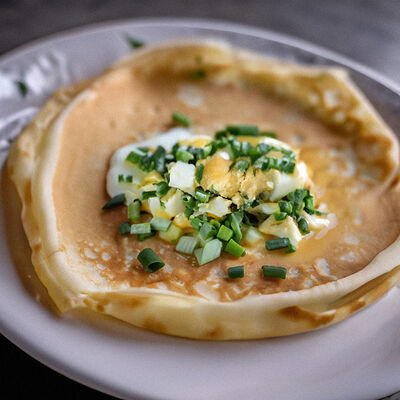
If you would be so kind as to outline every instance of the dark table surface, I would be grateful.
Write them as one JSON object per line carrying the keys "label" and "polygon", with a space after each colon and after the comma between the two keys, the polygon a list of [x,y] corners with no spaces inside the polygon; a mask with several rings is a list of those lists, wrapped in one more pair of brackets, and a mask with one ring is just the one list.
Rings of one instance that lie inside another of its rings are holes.
{"label": "dark table surface", "polygon": [[[380,72],[400,84],[400,0],[392,0],[218,0],[83,0],[77,1],[47,0],[1,0],[0,5],[0,55],[20,45],[52,33],[91,23],[123,18],[154,17],[160,16],[222,19],[269,29],[301,38],[337,51]],[[22,399],[28,397],[46,399],[77,399],[85,398],[108,399],[112,398],[78,384],[49,369],[25,354],[1,336],[1,361],[2,393],[8,392],[7,399]]]}

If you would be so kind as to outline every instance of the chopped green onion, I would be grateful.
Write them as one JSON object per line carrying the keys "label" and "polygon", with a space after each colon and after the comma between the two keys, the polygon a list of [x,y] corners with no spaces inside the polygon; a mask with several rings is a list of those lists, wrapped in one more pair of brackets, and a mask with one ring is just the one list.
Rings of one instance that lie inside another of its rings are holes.
{"label": "chopped green onion", "polygon": [[201,260],[203,249],[203,247],[200,247],[194,250],[194,254],[199,265],[201,265],[200,262],[201,264]]}
{"label": "chopped green onion", "polygon": [[125,201],[125,195],[126,194],[122,193],[111,198],[102,208],[104,210],[114,208],[123,205]]}
{"label": "chopped green onion", "polygon": [[151,232],[151,224],[148,222],[145,223],[133,224],[132,223],[130,233],[133,234],[147,234]]}
{"label": "chopped green onion", "polygon": [[118,183],[131,183],[133,179],[134,178],[130,175],[124,176],[126,175],[120,174],[118,176]]}
{"label": "chopped green onion", "polygon": [[179,241],[176,247],[176,251],[186,254],[193,254],[194,251],[198,244],[198,237],[186,236],[182,236],[179,240]]}
{"label": "chopped green onion", "polygon": [[240,171],[242,172],[246,172],[246,171],[249,167],[250,164],[248,160],[241,159],[234,163],[235,168]]}
{"label": "chopped green onion", "polygon": [[290,200],[291,200],[293,208],[293,212],[295,215],[299,215],[301,203],[302,203],[304,198],[308,195],[309,191],[306,189],[297,189],[294,191],[289,193],[286,197]]}
{"label": "chopped green onion", "polygon": [[16,81],[15,83],[17,86],[20,93],[22,97],[25,97],[27,95],[28,89],[27,84],[22,81]]}
{"label": "chopped green onion", "polygon": [[245,141],[241,143],[241,156],[249,156],[250,150],[252,149],[252,145],[249,142]]}
{"label": "chopped green onion", "polygon": [[230,240],[233,235],[233,231],[229,228],[224,225],[221,225],[219,229],[217,234],[217,238],[222,240],[226,241]]}
{"label": "chopped green onion", "polygon": [[244,276],[244,267],[243,265],[241,266],[237,266],[228,268],[227,273],[228,271],[228,276],[230,279],[243,278]]}
{"label": "chopped green onion", "polygon": [[224,250],[227,252],[228,252],[237,257],[241,257],[242,256],[245,254],[245,248],[240,245],[232,239],[230,239],[226,246]]}
{"label": "chopped green onion", "polygon": [[210,224],[214,226],[217,231],[218,231],[221,225],[221,223],[215,219],[211,219],[209,222]]}
{"label": "chopped green onion", "polygon": [[230,214],[229,219],[231,227],[234,233],[233,238],[236,242],[240,242],[242,235],[240,224],[241,224],[243,217],[243,212],[239,211]]}
{"label": "chopped green onion", "polygon": [[307,213],[312,215],[313,213],[314,215],[315,211],[314,206],[315,208],[314,201],[314,197],[310,195],[310,196],[305,197],[304,202],[304,209]]}
{"label": "chopped green onion", "polygon": [[196,180],[199,184],[200,184],[204,170],[204,164],[199,164],[196,170],[196,176],[195,174]]}
{"label": "chopped green onion", "polygon": [[139,222],[140,220],[140,202],[137,200],[134,201],[128,205],[128,217],[129,221],[134,222]]}
{"label": "chopped green onion", "polygon": [[279,204],[280,211],[286,213],[290,215],[292,213],[293,209],[293,207],[291,203],[286,201],[279,201],[278,206]]}
{"label": "chopped green onion", "polygon": [[176,156],[177,161],[181,161],[187,163],[192,160],[194,159],[194,155],[191,153],[187,151],[182,149],[178,149]]}
{"label": "chopped green onion", "polygon": [[289,239],[289,244],[285,251],[285,253],[291,253],[296,252],[297,249],[291,241]]}
{"label": "chopped green onion", "polygon": [[287,216],[287,213],[285,212],[274,212],[273,215],[276,221],[280,221],[284,220]]}
{"label": "chopped green onion", "polygon": [[290,242],[288,238],[284,237],[286,238],[276,238],[268,240],[267,240],[265,245],[267,250],[275,250],[280,249],[287,248]]}
{"label": "chopped green onion", "polygon": [[151,162],[154,163],[154,169],[161,174],[165,172],[165,164],[166,150],[161,146],[157,146],[156,150],[151,157]]}
{"label": "chopped green onion", "polygon": [[315,214],[318,216],[324,216],[329,214],[329,212],[325,212],[317,210],[315,210]]}
{"label": "chopped green onion", "polygon": [[275,138],[276,140],[277,136],[275,132],[265,131],[260,131],[258,136],[260,136],[274,138]]}
{"label": "chopped green onion", "polygon": [[136,164],[140,163],[145,156],[147,154],[141,150],[137,148],[133,148],[126,158],[126,161]]}
{"label": "chopped green onion", "polygon": [[192,226],[197,230],[200,230],[201,226],[202,226],[203,222],[200,218],[196,217],[195,217],[190,221]]}
{"label": "chopped green onion", "polygon": [[201,149],[200,158],[202,159],[207,158],[213,151],[213,146],[210,144],[209,144],[205,146]]}
{"label": "chopped green onion", "polygon": [[143,42],[133,38],[129,36],[126,36],[126,39],[130,46],[134,49],[142,47],[144,44]]}
{"label": "chopped green onion", "polygon": [[154,185],[156,188],[156,194],[158,197],[162,197],[167,194],[170,189],[170,188],[167,182],[163,181],[162,181],[155,184]]}
{"label": "chopped green onion", "polygon": [[142,192],[142,200],[144,200],[148,199],[152,197],[156,197],[157,196],[157,192],[155,191],[146,191]]}
{"label": "chopped green onion", "polygon": [[139,262],[143,265],[148,272],[154,272],[158,270],[164,266],[165,264],[157,255],[151,248],[145,248],[138,254],[137,258]]}
{"label": "chopped green onion", "polygon": [[251,125],[228,125],[227,127],[226,125],[226,130],[233,135],[238,136],[259,136],[259,130],[257,126]]}
{"label": "chopped green onion", "polygon": [[131,229],[131,224],[128,222],[124,222],[120,224],[118,229],[120,234],[123,235],[130,233]]}
{"label": "chopped green onion", "polygon": [[150,220],[151,228],[157,231],[161,231],[166,232],[171,224],[171,221],[167,219],[159,217],[153,217],[151,221]]}
{"label": "chopped green onion", "polygon": [[191,78],[196,79],[201,79],[205,78],[206,74],[205,70],[201,69],[199,69],[194,71],[190,74]]}
{"label": "chopped green onion", "polygon": [[207,222],[204,222],[201,227],[199,233],[202,239],[205,240],[206,240],[216,235],[216,229],[214,226]]}
{"label": "chopped green onion", "polygon": [[152,231],[152,232],[144,234],[137,234],[137,240],[139,241],[143,241],[155,236],[156,232],[154,231]]}
{"label": "chopped green onion", "polygon": [[302,234],[306,234],[310,233],[310,231],[307,220],[302,216],[301,216],[297,218],[297,222],[299,229]]}
{"label": "chopped green onion", "polygon": [[203,265],[211,261],[220,257],[220,255],[222,247],[222,243],[218,239],[214,239],[206,243],[202,249],[196,249],[195,251],[195,255],[199,264],[199,265]]}
{"label": "chopped green onion", "polygon": [[287,272],[286,268],[282,267],[272,266],[264,265],[266,266],[262,266],[263,275],[264,277],[268,277],[284,279],[286,278],[286,274]]}
{"label": "chopped green onion", "polygon": [[195,192],[195,197],[199,202],[204,203],[208,202],[209,198],[209,193],[208,193],[202,189],[201,188],[197,188]]}
{"label": "chopped green onion", "polygon": [[191,126],[192,122],[190,118],[181,113],[177,111],[176,111],[172,113],[172,120],[175,124],[185,126],[183,127],[187,127]]}

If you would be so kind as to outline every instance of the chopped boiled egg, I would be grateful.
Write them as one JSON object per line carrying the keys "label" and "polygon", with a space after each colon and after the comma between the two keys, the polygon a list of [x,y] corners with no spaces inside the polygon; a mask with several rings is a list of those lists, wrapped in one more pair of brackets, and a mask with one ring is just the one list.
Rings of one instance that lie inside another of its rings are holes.
{"label": "chopped boiled egg", "polygon": [[[237,131],[246,132],[251,136],[236,136],[229,127],[214,138],[204,135],[194,135],[186,128],[177,128],[144,142],[131,144],[120,149],[113,156],[107,178],[107,191],[113,198],[107,208],[126,203],[132,212],[146,211],[158,219],[158,224],[152,222],[149,238],[158,232],[159,237],[172,243],[176,242],[184,234],[179,246],[199,254],[206,250],[206,243],[217,243],[219,248],[238,256],[244,253],[243,245],[255,248],[258,241],[267,240],[267,250],[275,250],[268,247],[270,235],[282,238],[277,250],[286,247],[292,252],[308,232],[325,228],[329,225],[329,218],[315,214],[313,196],[305,187],[312,187],[305,163],[296,159],[296,152],[286,144],[276,139],[252,134],[259,129],[253,126],[239,126]],[[125,222],[119,233],[124,234],[131,232],[129,222]],[[168,226],[168,231],[163,230],[161,226]]]}
{"label": "chopped boiled egg", "polygon": [[207,203],[204,203],[200,204],[197,215],[198,214],[202,214],[206,213],[212,217],[215,217],[220,218],[230,213],[230,209],[229,208],[232,203],[232,201],[225,199],[220,196],[217,196],[211,200]]}
{"label": "chopped boiled egg", "polygon": [[186,163],[181,161],[177,161],[172,167],[169,172],[170,172],[169,186],[179,189],[190,194],[194,194],[195,186],[195,169],[196,169],[195,165]]}
{"label": "chopped boiled egg", "polygon": [[297,225],[292,217],[288,216],[282,221],[277,221],[273,215],[270,215],[259,227],[259,231],[263,233],[280,237],[286,237],[290,239],[292,243],[296,245],[300,242],[302,238],[302,234],[299,230]]}

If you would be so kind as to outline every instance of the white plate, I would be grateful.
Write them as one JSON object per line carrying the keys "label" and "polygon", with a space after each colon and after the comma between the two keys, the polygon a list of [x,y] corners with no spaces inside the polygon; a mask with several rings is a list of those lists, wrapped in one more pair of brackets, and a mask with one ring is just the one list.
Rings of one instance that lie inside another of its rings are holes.
{"label": "white plate", "polygon": [[[6,246],[4,228],[0,223],[0,253],[2,258],[0,288],[0,329],[3,334],[29,354],[62,374],[97,389],[122,398],[149,399],[309,399],[369,399],[382,397],[400,390],[400,290],[397,286],[372,306],[336,325],[319,331],[276,339],[235,342],[211,342],[187,340],[150,333],[107,318],[87,321],[77,316],[68,315],[60,317],[41,305],[24,287],[12,263]],[[315,64],[344,65],[352,71],[352,76],[394,129],[400,132],[399,91],[395,84],[370,70],[333,53],[291,38],[262,30],[224,23],[189,20],[153,19],[103,24],[55,36],[23,47],[2,57],[0,61],[0,138],[15,136],[55,88],[93,76],[130,51],[125,39],[126,34],[150,42],[178,37],[203,36],[223,38],[237,45],[257,50],[283,59]],[[20,96],[14,82],[19,79],[26,81],[30,89],[25,99]],[[0,147],[7,147],[8,141],[0,139]]]}

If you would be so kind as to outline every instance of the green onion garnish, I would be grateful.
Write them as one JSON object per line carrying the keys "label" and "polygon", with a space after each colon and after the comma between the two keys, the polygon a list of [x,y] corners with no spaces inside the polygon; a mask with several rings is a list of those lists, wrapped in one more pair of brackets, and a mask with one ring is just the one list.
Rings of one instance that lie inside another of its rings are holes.
{"label": "green onion garnish", "polygon": [[269,266],[265,265],[266,266],[262,266],[263,275],[264,277],[268,277],[284,279],[286,278],[286,274],[287,272],[286,268],[282,267],[273,266]]}
{"label": "green onion garnish", "polygon": [[309,214],[314,214],[315,212],[314,197],[310,195],[310,196],[305,197],[304,202],[304,210]]}
{"label": "green onion garnish", "polygon": [[271,239],[266,241],[265,245],[267,250],[275,250],[280,249],[287,248],[290,242],[288,238],[284,237],[286,238],[277,238]]}
{"label": "green onion garnish", "polygon": [[137,234],[137,240],[139,241],[143,241],[155,236],[156,232],[154,231],[152,231],[152,232],[144,234]]}
{"label": "green onion garnish", "polygon": [[191,126],[192,122],[190,118],[181,113],[177,111],[176,111],[172,113],[172,120],[175,124],[185,126],[183,127],[187,127]]}
{"label": "green onion garnish", "polygon": [[129,221],[134,222],[139,222],[140,220],[140,202],[137,200],[134,201],[128,205],[128,217]]}
{"label": "green onion garnish", "polygon": [[194,251],[198,244],[198,237],[186,236],[182,236],[179,240],[179,241],[176,247],[176,251],[186,254],[193,254]]}
{"label": "green onion garnish", "polygon": [[226,127],[226,131],[227,131],[233,135],[238,136],[257,136],[259,135],[259,131],[258,126],[252,125],[229,125],[227,126]]}
{"label": "green onion garnish", "polygon": [[118,182],[121,183],[132,183],[133,181],[133,176],[131,175],[126,175],[126,176],[122,174],[119,174],[118,177]]}
{"label": "green onion garnish", "polygon": [[204,248],[200,248],[195,250],[195,255],[199,264],[199,265],[203,265],[211,261],[220,257],[222,246],[222,242],[217,239],[213,239],[205,244]]}
{"label": "green onion garnish", "polygon": [[146,191],[142,192],[142,200],[144,200],[148,199],[152,197],[156,197],[157,196],[157,192],[155,191]]}
{"label": "green onion garnish", "polygon": [[167,194],[170,189],[170,188],[167,182],[163,181],[155,184],[154,185],[156,188],[156,194],[158,197],[162,197]]}
{"label": "green onion garnish", "polygon": [[196,180],[199,184],[200,184],[204,170],[204,164],[199,164],[196,170],[196,176],[195,174]]}
{"label": "green onion garnish", "polygon": [[171,224],[171,221],[167,219],[159,217],[153,217],[151,221],[150,220],[151,228],[157,231],[159,231],[166,232]]}
{"label": "green onion garnish", "polygon": [[293,208],[291,203],[286,201],[279,201],[278,206],[279,204],[280,211],[286,213],[290,215],[292,212]]}
{"label": "green onion garnish", "polygon": [[161,146],[157,146],[156,150],[155,151],[151,157],[151,163],[153,163],[153,166],[155,170],[161,174],[165,173],[165,164],[166,150]]}
{"label": "green onion garnish", "polygon": [[329,214],[329,212],[325,212],[317,210],[315,210],[315,214],[318,216],[324,216]]}
{"label": "green onion garnish", "polygon": [[191,78],[196,79],[201,79],[205,78],[206,74],[205,70],[201,69],[199,69],[194,71],[190,74]]}
{"label": "green onion garnish", "polygon": [[145,223],[133,224],[132,223],[130,233],[133,234],[147,234],[151,233],[151,224],[148,222]]}
{"label": "green onion garnish", "polygon": [[178,149],[178,150],[176,153],[176,157],[177,161],[181,161],[187,163],[192,160],[194,159],[194,155],[191,153],[187,151],[182,149]]}
{"label": "green onion garnish", "polygon": [[130,233],[131,229],[131,224],[128,222],[124,222],[120,224],[118,230],[121,235],[124,235]]}
{"label": "green onion garnish", "polygon": [[158,270],[164,266],[165,264],[157,255],[151,248],[145,248],[138,254],[137,258],[139,262],[143,265],[148,272],[154,272]]}
{"label": "green onion garnish", "polygon": [[287,215],[287,213],[285,212],[274,212],[273,215],[276,221],[281,221],[285,219]]}
{"label": "green onion garnish", "polygon": [[238,211],[231,214],[230,213],[229,219],[231,227],[234,233],[233,238],[236,242],[240,242],[240,241],[242,237],[241,227],[240,227],[243,217],[243,212]]}
{"label": "green onion garnish", "polygon": [[125,195],[126,194],[123,193],[119,194],[110,199],[102,208],[104,210],[114,208],[123,205],[125,201]]}
{"label": "green onion garnish", "polygon": [[232,267],[228,268],[227,273],[228,271],[228,276],[230,279],[243,278],[244,276],[244,266],[234,266],[236,267]]}
{"label": "green onion garnish", "polygon": [[234,163],[235,168],[240,171],[242,172],[246,172],[246,171],[249,167],[250,164],[248,160],[242,159]]}
{"label": "green onion garnish", "polygon": [[195,217],[190,221],[192,226],[197,230],[200,230],[201,226],[202,226],[203,222],[200,218],[196,217]]}
{"label": "green onion garnish", "polygon": [[143,42],[133,38],[129,36],[126,36],[126,39],[130,46],[134,49],[142,47],[144,44]]}
{"label": "green onion garnish", "polygon": [[303,235],[306,234],[310,233],[310,231],[307,220],[302,216],[301,216],[297,218],[297,223],[300,231]]}
{"label": "green onion garnish", "polygon": [[308,195],[309,191],[306,189],[296,189],[296,190],[290,193],[286,196],[289,200],[291,200],[293,208],[293,214],[295,215],[299,215],[301,203],[302,203],[304,198]]}
{"label": "green onion garnish", "polygon": [[227,252],[228,252],[237,257],[241,257],[242,256],[245,254],[245,248],[240,245],[232,239],[230,239],[226,246],[224,250]]}
{"label": "green onion garnish", "polygon": [[291,253],[296,252],[297,249],[289,239],[289,244],[285,251],[285,253]]}
{"label": "green onion garnish", "polygon": [[200,188],[197,188],[195,193],[195,197],[199,202],[204,203],[208,202],[209,198],[209,193],[208,193]]}
{"label": "green onion garnish", "polygon": [[216,235],[216,228],[208,222],[204,222],[201,227],[199,233],[202,239],[205,240],[206,240]]}
{"label": "green onion garnish", "polygon": [[217,234],[217,238],[225,241],[229,241],[232,237],[233,235],[233,231],[229,228],[224,225],[221,225],[219,229]]}
{"label": "green onion garnish", "polygon": [[221,225],[221,223],[215,219],[212,219],[208,222],[215,227],[217,231],[218,231]]}
{"label": "green onion garnish", "polygon": [[126,161],[136,164],[140,163],[143,158],[145,157],[146,153],[141,150],[137,148],[133,148],[126,158]]}
{"label": "green onion garnish", "polygon": [[22,97],[25,97],[27,95],[28,89],[27,84],[22,81],[16,81],[15,83],[17,86],[20,93]]}
{"label": "green onion garnish", "polygon": [[260,131],[258,136],[260,136],[274,138],[276,139],[277,137],[276,133],[268,131]]}

